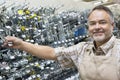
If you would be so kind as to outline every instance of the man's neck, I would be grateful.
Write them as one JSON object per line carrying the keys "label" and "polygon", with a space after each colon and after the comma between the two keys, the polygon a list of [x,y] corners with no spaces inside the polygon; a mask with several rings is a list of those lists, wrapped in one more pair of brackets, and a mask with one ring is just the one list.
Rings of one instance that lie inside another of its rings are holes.
{"label": "man's neck", "polygon": [[98,42],[100,41],[96,42],[95,40],[95,45],[96,49],[110,40],[111,37],[107,38],[106,40],[102,41]]}

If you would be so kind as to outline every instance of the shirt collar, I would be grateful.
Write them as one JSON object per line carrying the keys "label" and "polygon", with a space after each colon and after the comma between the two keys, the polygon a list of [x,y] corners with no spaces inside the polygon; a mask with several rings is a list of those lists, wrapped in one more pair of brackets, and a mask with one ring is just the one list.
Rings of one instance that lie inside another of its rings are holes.
{"label": "shirt collar", "polygon": [[[110,49],[114,46],[115,39],[116,39],[114,35],[113,35],[108,42],[107,42],[101,46],[100,47],[105,54],[107,54]],[[95,42],[93,42],[94,44],[93,51],[95,51],[96,50],[95,46]]]}
{"label": "shirt collar", "polygon": [[115,40],[116,39],[115,36],[112,36],[109,41],[101,46],[100,46],[104,52],[106,55],[110,49],[114,46]]}

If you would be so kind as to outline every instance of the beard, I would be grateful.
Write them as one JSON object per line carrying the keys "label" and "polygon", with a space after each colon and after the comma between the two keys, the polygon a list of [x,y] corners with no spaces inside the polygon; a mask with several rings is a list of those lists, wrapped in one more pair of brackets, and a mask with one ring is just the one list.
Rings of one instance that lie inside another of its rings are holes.
{"label": "beard", "polygon": [[105,34],[101,34],[103,35],[98,36],[100,35],[95,36],[97,35],[93,35],[93,37],[94,41],[99,42],[101,42],[105,40]]}
{"label": "beard", "polygon": [[101,33],[97,33],[100,31],[96,31],[96,33],[93,33],[92,36],[94,41],[99,42],[104,42],[105,41],[112,36],[112,29],[108,32],[108,31],[106,32],[103,30],[99,32]]}

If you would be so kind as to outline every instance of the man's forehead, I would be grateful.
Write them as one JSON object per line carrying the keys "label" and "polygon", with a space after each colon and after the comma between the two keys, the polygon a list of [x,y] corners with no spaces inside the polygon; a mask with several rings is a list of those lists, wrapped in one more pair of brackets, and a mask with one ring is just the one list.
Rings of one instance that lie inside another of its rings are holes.
{"label": "man's forehead", "polygon": [[[92,15],[96,15],[104,14],[109,15],[106,11],[102,10],[95,10],[91,12],[88,18]],[[103,16],[104,16],[105,15],[103,15]]]}
{"label": "man's forehead", "polygon": [[106,12],[103,10],[96,10],[92,12],[88,18],[88,21],[94,21],[103,20],[107,20],[108,19],[109,20],[110,19],[110,15]]}

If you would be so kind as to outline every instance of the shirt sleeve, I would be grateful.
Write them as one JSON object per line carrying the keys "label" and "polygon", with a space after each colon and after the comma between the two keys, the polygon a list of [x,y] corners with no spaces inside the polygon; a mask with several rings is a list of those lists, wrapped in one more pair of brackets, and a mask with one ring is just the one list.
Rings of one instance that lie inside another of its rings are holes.
{"label": "shirt sleeve", "polygon": [[75,67],[75,63],[77,63],[78,57],[80,54],[79,54],[82,48],[80,47],[82,47],[81,42],[80,44],[74,45],[70,47],[66,48],[65,47],[61,47],[55,48],[55,52],[57,57],[57,60],[60,65],[63,69],[66,68],[71,68]]}

